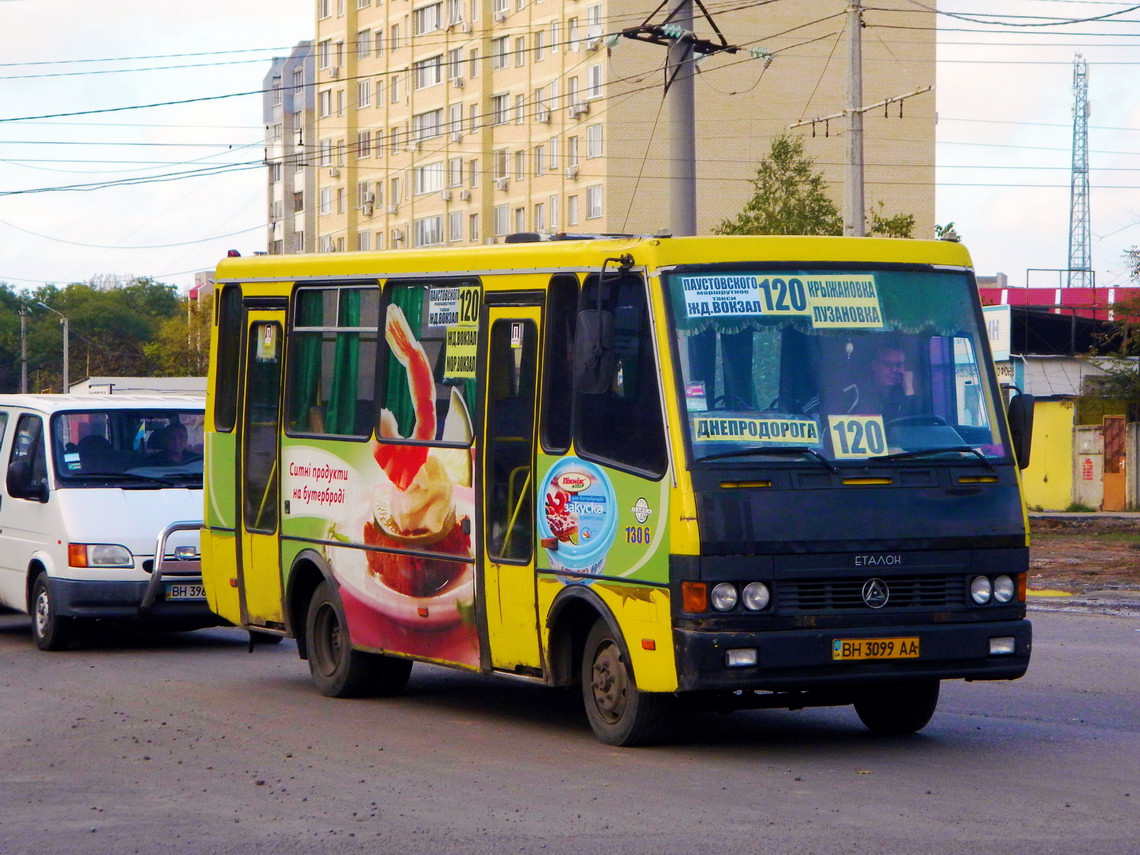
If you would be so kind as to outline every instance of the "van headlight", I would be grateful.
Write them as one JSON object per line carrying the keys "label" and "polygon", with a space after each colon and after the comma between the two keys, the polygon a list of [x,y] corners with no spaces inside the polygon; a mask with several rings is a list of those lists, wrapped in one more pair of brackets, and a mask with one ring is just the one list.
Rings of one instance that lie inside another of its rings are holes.
{"label": "van headlight", "polygon": [[92,544],[68,543],[68,557],[69,565],[73,567],[132,567],[134,563],[132,554],[125,546],[113,544]]}

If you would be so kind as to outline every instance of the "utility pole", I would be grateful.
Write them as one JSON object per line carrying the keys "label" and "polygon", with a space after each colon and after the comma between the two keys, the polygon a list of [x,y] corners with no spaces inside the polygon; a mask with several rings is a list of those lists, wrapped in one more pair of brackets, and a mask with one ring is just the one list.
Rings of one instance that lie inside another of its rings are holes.
{"label": "utility pole", "polygon": [[[724,51],[733,54],[745,49],[754,59],[772,60],[770,52],[761,48],[748,49],[729,44],[701,0],[662,0],[642,25],[623,29],[619,36],[668,48],[665,81],[665,96],[668,102],[671,131],[669,139],[669,186],[671,233],[677,236],[696,235],[696,158],[694,84],[696,58]],[[694,31],[694,3],[717,36],[717,41],[699,38]],[[650,24],[649,20],[668,5],[668,12],[662,24]]]}
{"label": "utility pole", "polygon": [[26,329],[27,321],[27,309],[26,305],[21,304],[19,311],[20,319],[21,351],[21,379],[20,390],[21,394],[27,394],[27,333]]}
{"label": "utility pole", "polygon": [[905,94],[886,98],[869,105],[863,105],[862,78],[862,45],[863,9],[862,0],[850,0],[847,8],[848,66],[846,108],[841,112],[792,123],[787,128],[793,129],[809,125],[824,124],[825,132],[831,122],[843,117],[846,121],[846,146],[843,212],[844,218],[844,234],[848,236],[865,236],[865,222],[866,218],[863,131],[863,115],[871,110],[883,107],[885,113],[891,104],[898,103],[900,118],[902,114],[902,102],[909,98],[931,91],[934,86],[923,86]]}
{"label": "utility pole", "polygon": [[860,0],[852,0],[847,9],[847,22],[849,53],[848,61],[847,104],[846,174],[843,211],[845,235],[861,237],[865,235],[863,120],[862,101],[862,61],[861,36],[863,7]]}
{"label": "utility pole", "polygon": [[[694,60],[693,41],[690,35],[681,35],[669,44],[667,58],[668,68],[673,76],[666,90],[671,128],[670,139],[670,217],[672,234],[676,236],[691,236],[696,234],[696,162],[694,88]],[[693,33],[692,0],[670,0],[669,19],[687,34]]]}

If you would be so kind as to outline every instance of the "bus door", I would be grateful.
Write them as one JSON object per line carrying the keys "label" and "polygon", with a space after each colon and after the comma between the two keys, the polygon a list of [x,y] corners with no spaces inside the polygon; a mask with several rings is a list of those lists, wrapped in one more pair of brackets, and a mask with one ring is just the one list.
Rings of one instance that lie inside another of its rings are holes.
{"label": "bus door", "polygon": [[491,664],[495,669],[535,674],[541,666],[537,620],[534,544],[535,540],[534,429],[541,309],[537,306],[493,306],[487,306],[487,327],[485,413],[482,472],[484,568],[483,589]]}
{"label": "bus door", "polygon": [[279,443],[283,358],[284,307],[280,310],[250,309],[247,313],[247,346],[243,355],[243,398],[241,410],[240,458],[238,493],[242,519],[238,561],[243,623],[263,626],[284,624],[279,549]]}

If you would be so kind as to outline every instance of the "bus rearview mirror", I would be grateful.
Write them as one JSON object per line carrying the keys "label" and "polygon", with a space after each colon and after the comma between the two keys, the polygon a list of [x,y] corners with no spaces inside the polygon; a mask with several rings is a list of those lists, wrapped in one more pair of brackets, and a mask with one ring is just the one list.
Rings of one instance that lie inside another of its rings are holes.
{"label": "bus rearview mirror", "polygon": [[601,394],[611,389],[614,355],[613,351],[614,321],[612,312],[597,309],[580,311],[577,319],[574,349],[574,390],[583,394]]}
{"label": "bus rearview mirror", "polygon": [[1021,393],[1013,396],[1010,400],[1008,406],[1008,418],[1012,442],[1015,455],[1019,468],[1024,469],[1029,466],[1030,458],[1035,398],[1031,395]]}

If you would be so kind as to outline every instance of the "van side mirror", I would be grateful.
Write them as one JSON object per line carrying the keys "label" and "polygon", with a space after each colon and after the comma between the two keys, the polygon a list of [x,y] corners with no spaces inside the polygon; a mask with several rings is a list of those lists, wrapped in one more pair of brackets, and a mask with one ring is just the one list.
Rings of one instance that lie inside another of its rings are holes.
{"label": "van side mirror", "polygon": [[1020,469],[1028,467],[1030,460],[1033,419],[1035,400],[1032,395],[1020,393],[1014,395],[1010,400],[1007,407],[1009,427],[1016,460]]}
{"label": "van side mirror", "polygon": [[612,312],[598,309],[580,311],[577,319],[574,349],[574,390],[579,393],[597,395],[609,390],[612,382],[614,359],[614,318]]}
{"label": "van side mirror", "polygon": [[7,470],[6,486],[8,494],[13,497],[38,501],[45,504],[48,500],[48,488],[42,481],[34,481],[30,464],[27,459],[12,461]]}

